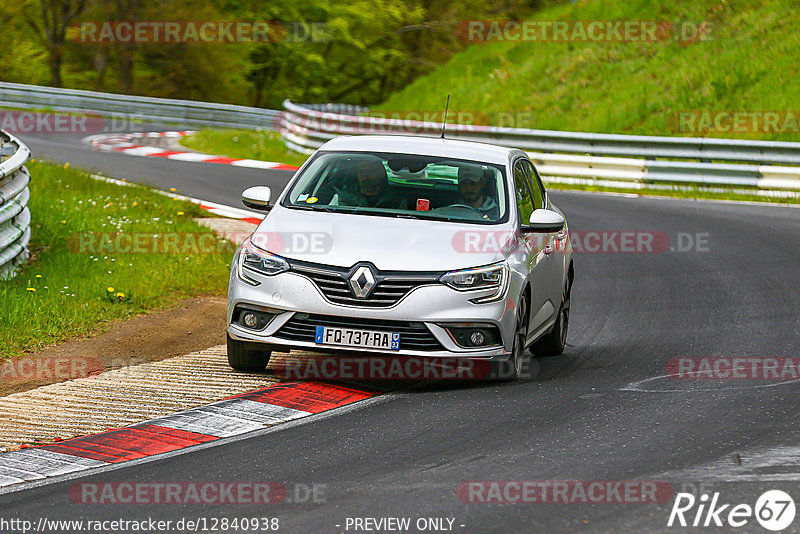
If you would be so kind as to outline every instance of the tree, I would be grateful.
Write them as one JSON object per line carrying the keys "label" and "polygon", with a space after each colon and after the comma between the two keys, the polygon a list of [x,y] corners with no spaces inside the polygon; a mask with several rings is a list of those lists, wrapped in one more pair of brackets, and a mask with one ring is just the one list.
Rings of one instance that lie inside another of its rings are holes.
{"label": "tree", "polygon": [[38,0],[38,9],[25,10],[29,15],[27,20],[30,26],[40,38],[48,54],[51,80],[50,85],[56,87],[62,87],[62,79],[61,72],[64,59],[64,49],[67,29],[86,8],[90,0]]}
{"label": "tree", "polygon": [[[130,93],[133,86],[133,76],[134,54],[136,47],[135,43],[129,42],[123,42],[116,45],[118,68],[119,84],[120,92],[125,93]],[[115,0],[116,16],[116,21],[126,21],[137,20],[140,15],[140,0]]]}

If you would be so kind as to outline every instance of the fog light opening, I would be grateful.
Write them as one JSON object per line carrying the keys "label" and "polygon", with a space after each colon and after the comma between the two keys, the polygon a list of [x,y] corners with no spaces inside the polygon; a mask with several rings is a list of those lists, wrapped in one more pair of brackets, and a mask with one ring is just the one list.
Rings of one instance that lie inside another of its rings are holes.
{"label": "fog light opening", "polygon": [[471,333],[470,339],[471,343],[476,346],[480,346],[484,344],[485,338],[484,334],[479,331],[475,331]]}
{"label": "fog light opening", "polygon": [[493,347],[501,345],[501,339],[499,329],[494,325],[482,323],[452,323],[440,325],[447,331],[451,338],[459,347],[472,349]]}
{"label": "fog light opening", "polygon": [[276,314],[258,310],[245,308],[236,308],[234,316],[233,322],[245,328],[252,330],[263,330],[269,324]]}
{"label": "fog light opening", "polygon": [[258,319],[255,313],[251,312],[246,312],[243,316],[243,322],[247,327],[251,328],[255,328],[258,324]]}

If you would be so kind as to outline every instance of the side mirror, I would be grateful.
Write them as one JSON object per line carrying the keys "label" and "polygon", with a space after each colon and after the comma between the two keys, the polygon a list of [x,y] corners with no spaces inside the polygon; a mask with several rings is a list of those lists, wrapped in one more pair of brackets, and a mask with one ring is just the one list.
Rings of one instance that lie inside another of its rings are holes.
{"label": "side mirror", "polygon": [[271,191],[269,187],[265,186],[257,186],[246,189],[242,194],[242,202],[246,207],[263,211],[269,211],[271,208],[270,204],[271,195]]}
{"label": "side mirror", "polygon": [[555,211],[543,209],[535,209],[531,215],[529,225],[522,227],[522,233],[544,233],[557,232],[563,229],[565,225],[565,221],[564,217]]}

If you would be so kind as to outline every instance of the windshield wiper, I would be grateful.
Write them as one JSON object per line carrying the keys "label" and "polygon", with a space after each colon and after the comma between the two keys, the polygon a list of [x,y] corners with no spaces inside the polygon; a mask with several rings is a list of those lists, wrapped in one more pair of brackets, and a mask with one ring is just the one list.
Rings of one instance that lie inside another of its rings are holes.
{"label": "windshield wiper", "polygon": [[303,205],[291,204],[289,205],[293,208],[309,211],[319,211],[332,212],[339,211],[331,208],[327,206],[318,206],[316,207]]}

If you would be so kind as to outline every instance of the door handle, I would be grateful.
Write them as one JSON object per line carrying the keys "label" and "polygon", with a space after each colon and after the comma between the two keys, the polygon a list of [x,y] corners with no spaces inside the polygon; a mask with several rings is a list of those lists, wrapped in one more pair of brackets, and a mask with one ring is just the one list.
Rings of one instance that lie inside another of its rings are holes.
{"label": "door handle", "polygon": [[551,254],[554,250],[553,244],[549,242],[544,246],[543,250],[544,254]]}

